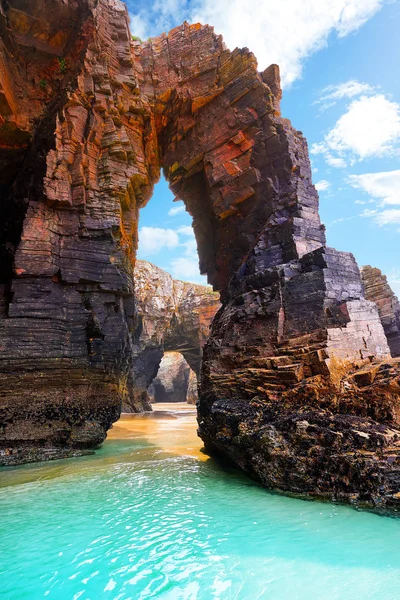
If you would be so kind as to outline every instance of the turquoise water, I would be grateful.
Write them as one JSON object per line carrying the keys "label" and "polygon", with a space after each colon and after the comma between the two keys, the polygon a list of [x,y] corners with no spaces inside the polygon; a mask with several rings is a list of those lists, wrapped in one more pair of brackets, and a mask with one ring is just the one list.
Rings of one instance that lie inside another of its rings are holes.
{"label": "turquoise water", "polygon": [[[187,427],[195,427],[192,415],[173,419],[153,419],[150,432],[146,433],[141,420],[141,431],[126,431],[122,439],[110,439],[95,456],[0,471],[0,598],[14,600],[47,598],[61,600],[131,599],[135,600],[151,598],[196,600],[231,599],[305,600],[400,599],[400,521],[357,511],[350,508],[293,499],[267,493],[240,474],[224,470],[212,460],[201,457]],[[158,446],[157,437],[163,438]]]}

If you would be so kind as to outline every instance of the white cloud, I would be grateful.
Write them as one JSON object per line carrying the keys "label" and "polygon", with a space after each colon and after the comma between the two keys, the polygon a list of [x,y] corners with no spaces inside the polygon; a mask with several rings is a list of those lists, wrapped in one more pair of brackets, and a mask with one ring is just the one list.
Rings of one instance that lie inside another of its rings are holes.
{"label": "white cloud", "polygon": [[185,211],[185,207],[182,203],[182,205],[175,206],[171,208],[168,212],[168,215],[171,216],[176,216],[176,215]]}
{"label": "white cloud", "polygon": [[340,84],[328,86],[321,91],[318,99],[313,104],[321,104],[321,111],[323,111],[330,107],[335,105],[337,101],[346,98],[352,98],[361,94],[365,95],[373,93],[374,88],[368,84],[359,82],[356,80],[351,80]]}
{"label": "white cloud", "polygon": [[365,192],[379,201],[381,205],[400,205],[400,169],[391,171],[372,173],[367,173],[359,175],[351,175],[349,178],[349,182],[352,186]]}
{"label": "white cloud", "polygon": [[186,280],[195,278],[199,277],[199,267],[198,258],[183,257],[179,257],[171,261],[170,271],[174,278]]}
{"label": "white cloud", "polygon": [[171,229],[166,229],[154,227],[150,227],[142,226],[139,231],[139,250],[141,255],[148,254],[154,254],[165,248],[176,248],[179,244],[179,237],[176,231]]}
{"label": "white cloud", "polygon": [[170,261],[169,265],[161,266],[168,272],[175,278],[203,285],[207,285],[207,278],[199,274],[199,260],[197,250],[197,246],[193,230],[191,226],[183,226],[175,230],[155,227],[149,227],[145,226],[140,228],[139,233],[139,245],[138,254],[141,258],[154,261],[158,264],[162,264],[165,253],[165,249],[173,250],[180,255]]}
{"label": "white cloud", "polygon": [[375,209],[371,210],[366,208],[360,216],[370,218],[376,222],[379,226],[392,225],[400,225],[400,209],[387,209],[380,211]]}
{"label": "white cloud", "polygon": [[277,2],[261,2],[257,0],[218,0],[199,0],[194,7],[186,0],[158,0],[150,7],[146,6],[139,14],[141,20],[134,25],[140,25],[141,33],[143,22],[147,23],[144,37],[158,35],[185,21],[207,23],[214,26],[216,33],[221,33],[227,46],[232,49],[236,47],[248,47],[257,57],[260,69],[264,69],[273,62],[280,65],[283,85],[287,86],[300,77],[304,60],[316,51],[327,45],[328,36],[335,31],[339,38],[357,30],[381,8],[386,0],[302,0],[281,0]]}
{"label": "white cloud", "polygon": [[347,165],[346,161],[342,158],[337,157],[333,157],[328,151],[325,155],[325,160],[328,165],[337,168],[345,168]]}
{"label": "white cloud", "polygon": [[320,180],[319,182],[315,183],[315,187],[317,190],[318,191],[322,191],[326,190],[330,187],[330,183],[326,180]]}
{"label": "white cloud", "polygon": [[130,13],[130,26],[131,34],[143,40],[147,37],[147,29],[148,25],[145,19],[139,14],[135,15]]}
{"label": "white cloud", "polygon": [[[365,96],[351,102],[346,111],[339,119],[335,125],[326,135],[323,142],[313,145],[311,151],[315,154],[322,153],[332,166],[343,166],[342,162],[346,157],[352,165],[358,160],[362,160],[373,156],[378,157],[394,153],[398,149],[400,141],[400,105],[387,99],[383,94],[377,94],[369,97]],[[339,161],[337,165],[332,164],[332,157],[334,161]]]}
{"label": "white cloud", "polygon": [[177,233],[187,236],[190,236],[194,238],[193,228],[190,226],[183,226],[177,229]]}
{"label": "white cloud", "polygon": [[328,224],[329,226],[340,223],[348,221],[353,219],[357,217],[353,216],[350,216],[348,217],[343,217],[336,219],[332,221]]}

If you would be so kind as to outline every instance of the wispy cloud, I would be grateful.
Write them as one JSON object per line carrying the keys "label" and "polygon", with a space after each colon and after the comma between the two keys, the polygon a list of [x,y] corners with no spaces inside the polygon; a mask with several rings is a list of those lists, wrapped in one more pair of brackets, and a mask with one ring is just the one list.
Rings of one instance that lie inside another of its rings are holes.
{"label": "wispy cloud", "polygon": [[181,213],[185,212],[185,207],[182,202],[182,204],[175,206],[170,209],[169,208],[168,215],[171,216],[175,216]]}
{"label": "wispy cloud", "polygon": [[[191,226],[182,226],[176,229],[170,229],[144,226],[139,229],[139,245],[138,254],[140,258],[147,260],[155,260],[160,264],[164,264],[164,268],[175,278],[206,285],[206,277],[200,275],[199,268],[199,261],[196,242],[193,230]],[[169,264],[165,265],[165,253],[166,249],[175,252],[176,257],[171,259]]]}
{"label": "wispy cloud", "polygon": [[388,281],[394,293],[400,298],[400,269],[393,269],[387,273],[387,275]]}
{"label": "wispy cloud", "polygon": [[353,219],[357,217],[355,216],[351,216],[347,217],[342,217],[334,220],[329,223],[328,222],[328,226],[331,226],[336,224],[345,222]]}
{"label": "wispy cloud", "polygon": [[155,227],[142,226],[139,231],[139,253],[144,259],[146,255],[156,254],[164,248],[170,248],[168,249],[176,248],[180,244],[178,233],[174,230]]}
{"label": "wispy cloud", "polygon": [[194,238],[193,228],[190,226],[182,226],[177,229],[177,233]]}
{"label": "wispy cloud", "polygon": [[318,192],[327,190],[330,186],[330,183],[326,180],[321,180],[314,184]]}
{"label": "wispy cloud", "polygon": [[392,171],[369,173],[358,175],[351,175],[348,179],[349,183],[354,187],[363,191],[379,201],[381,205],[400,205],[400,170],[392,170]]}
{"label": "wispy cloud", "polygon": [[400,208],[386,208],[389,206],[400,206],[400,170],[393,170],[384,172],[368,173],[357,175],[351,175],[347,181],[355,188],[362,191],[370,197],[369,201],[358,200],[354,203],[361,205],[370,204],[374,204],[375,208],[367,208],[362,212],[360,216],[369,218],[380,226],[394,225],[398,226],[400,223]]}
{"label": "wispy cloud", "polygon": [[348,161],[351,164],[372,157],[380,157],[398,152],[400,143],[400,105],[387,99],[382,93],[371,96],[364,96],[351,102],[346,111],[338,120],[335,125],[325,136],[323,141],[312,146],[311,153],[316,154],[322,154],[325,158],[326,162],[332,166],[344,167]]}
{"label": "wispy cloud", "polygon": [[365,209],[360,216],[370,218],[380,226],[393,225],[400,225],[400,209],[387,209],[380,211],[376,209]]}
{"label": "wispy cloud", "polygon": [[362,95],[372,94],[376,89],[368,84],[359,82],[356,80],[351,80],[337,85],[332,85],[324,88],[320,93],[318,99],[313,103],[321,105],[320,107],[321,111],[327,110],[330,107],[335,105],[340,100],[347,98],[351,98]]}

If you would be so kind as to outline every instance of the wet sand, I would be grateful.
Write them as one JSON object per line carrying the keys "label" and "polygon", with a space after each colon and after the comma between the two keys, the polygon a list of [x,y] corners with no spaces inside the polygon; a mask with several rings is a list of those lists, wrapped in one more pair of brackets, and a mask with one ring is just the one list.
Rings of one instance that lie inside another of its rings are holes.
{"label": "wet sand", "polygon": [[101,447],[88,456],[36,463],[13,467],[5,467],[0,469],[0,488],[9,486],[54,479],[63,476],[74,476],[78,473],[89,473],[95,469],[100,470],[122,462],[134,462],[146,460],[161,460],[171,457],[189,457],[202,462],[210,458],[201,452],[203,444],[201,439],[197,435],[196,406],[180,403],[162,403],[153,405],[153,412],[133,414],[124,413],[108,432],[107,438]]}
{"label": "wet sand", "polygon": [[155,445],[162,451],[172,455],[191,456],[201,460],[208,460],[207,456],[200,451],[203,445],[202,441],[197,435],[197,429],[196,410],[195,406],[182,403],[160,403],[152,405],[154,411],[136,414],[123,413],[120,418],[108,433],[107,440],[124,440],[142,438]]}

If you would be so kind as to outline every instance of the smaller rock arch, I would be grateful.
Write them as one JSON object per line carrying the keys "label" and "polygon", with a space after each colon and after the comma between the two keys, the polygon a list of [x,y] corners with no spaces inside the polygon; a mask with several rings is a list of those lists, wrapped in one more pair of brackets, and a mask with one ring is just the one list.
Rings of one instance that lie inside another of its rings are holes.
{"label": "smaller rock arch", "polygon": [[163,356],[156,376],[149,387],[148,392],[152,403],[180,403],[195,404],[198,398],[198,394],[197,390],[198,384],[197,376],[191,368],[182,354],[176,351],[166,351]]}
{"label": "smaller rock arch", "polygon": [[135,266],[136,318],[136,327],[133,337],[133,361],[129,379],[129,402],[122,408],[129,413],[151,408],[147,389],[156,376],[164,352],[176,351],[181,353],[198,378],[200,372],[202,349],[208,337],[211,323],[220,306],[219,295],[209,287],[172,279],[171,275],[149,262],[138,259]]}

